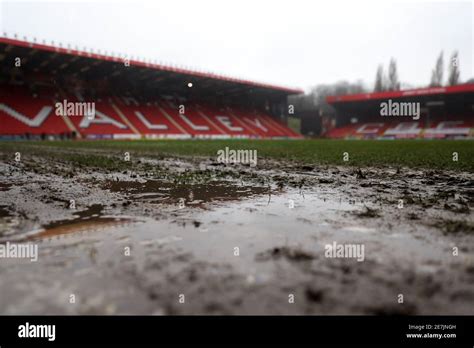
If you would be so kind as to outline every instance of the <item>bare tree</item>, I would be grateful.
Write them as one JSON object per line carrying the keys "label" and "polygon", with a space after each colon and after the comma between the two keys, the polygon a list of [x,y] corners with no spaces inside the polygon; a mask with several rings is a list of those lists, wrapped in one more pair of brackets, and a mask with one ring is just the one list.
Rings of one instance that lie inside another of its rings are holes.
{"label": "bare tree", "polygon": [[291,96],[288,100],[290,104],[294,105],[295,110],[319,110],[323,112],[333,112],[332,107],[327,103],[326,98],[328,96],[336,96],[352,94],[366,93],[368,92],[361,80],[352,83],[345,81],[341,81],[331,84],[321,84],[313,87],[309,93],[302,95]]}
{"label": "bare tree", "polygon": [[384,90],[384,85],[383,66],[381,65],[379,65],[377,69],[376,75],[374,88],[374,92],[380,92]]}
{"label": "bare tree", "polygon": [[353,83],[345,81],[341,81],[331,84],[324,84],[318,85],[313,88],[310,93],[316,107],[323,112],[328,112],[333,111],[331,106],[326,102],[326,96],[338,96],[352,94],[368,93],[362,81],[359,80]]}
{"label": "bare tree", "polygon": [[435,68],[433,69],[432,74],[430,85],[430,87],[433,87],[442,86],[443,82],[443,51],[441,51],[441,52],[437,59]]}
{"label": "bare tree", "polygon": [[388,78],[388,87],[387,85],[388,90],[400,90],[400,83],[398,78],[397,65],[395,59],[391,58],[389,65]]}
{"label": "bare tree", "polygon": [[458,53],[456,50],[451,57],[450,63],[448,69],[448,85],[452,86],[455,85],[459,84],[459,78],[460,74],[459,67],[459,62]]}

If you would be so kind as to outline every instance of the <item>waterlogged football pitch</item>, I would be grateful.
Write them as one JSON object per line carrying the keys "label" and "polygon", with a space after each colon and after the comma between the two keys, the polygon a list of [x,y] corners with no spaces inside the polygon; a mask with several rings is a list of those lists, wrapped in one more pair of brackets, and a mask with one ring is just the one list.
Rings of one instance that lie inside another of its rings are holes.
{"label": "waterlogged football pitch", "polygon": [[[471,314],[474,303],[474,221],[472,210],[474,195],[474,141],[354,141],[304,140],[300,141],[200,140],[172,141],[145,141],[0,142],[0,262],[0,314],[411,314]],[[37,250],[36,255],[27,255],[16,250]],[[235,156],[234,150],[253,157]],[[237,157],[242,163],[232,163]]]}

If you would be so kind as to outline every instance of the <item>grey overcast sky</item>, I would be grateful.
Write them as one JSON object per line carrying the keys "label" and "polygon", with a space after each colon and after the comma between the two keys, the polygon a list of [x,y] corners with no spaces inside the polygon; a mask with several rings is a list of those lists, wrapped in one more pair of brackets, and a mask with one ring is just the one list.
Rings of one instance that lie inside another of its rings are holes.
{"label": "grey overcast sky", "polygon": [[368,87],[372,87],[378,64],[384,64],[385,70],[391,57],[397,59],[400,81],[415,86],[424,86],[428,83],[438,54],[444,50],[445,71],[453,50],[459,50],[461,77],[463,81],[474,77],[473,54],[473,27],[474,7],[472,1],[417,1],[291,0],[185,0],[89,1],[22,1],[0,0],[0,22],[2,31],[11,37],[15,32],[21,37],[44,39],[78,46],[123,53],[254,80],[307,89],[314,85],[345,80],[350,81],[363,80]]}

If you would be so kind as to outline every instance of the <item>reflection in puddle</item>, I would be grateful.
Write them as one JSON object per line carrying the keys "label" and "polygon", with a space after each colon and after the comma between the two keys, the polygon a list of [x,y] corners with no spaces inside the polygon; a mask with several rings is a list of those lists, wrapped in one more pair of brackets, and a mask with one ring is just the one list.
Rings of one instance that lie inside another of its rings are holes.
{"label": "reflection in puddle", "polygon": [[46,226],[44,229],[38,231],[37,233],[31,234],[27,237],[27,240],[45,239],[67,234],[83,232],[97,231],[106,228],[122,226],[132,221],[131,219],[122,217],[105,217],[97,217],[85,219],[81,218],[77,219],[59,221],[54,223],[55,227]]}
{"label": "reflection in puddle", "polygon": [[77,218],[55,221],[44,226],[40,229],[31,231],[21,236],[17,236],[11,240],[19,241],[17,242],[52,238],[58,236],[75,233],[96,231],[107,228],[122,226],[135,220],[128,217],[102,216],[103,205],[95,204],[89,207],[85,210],[74,213]]}
{"label": "reflection in puddle", "polygon": [[131,221],[131,218],[107,216],[102,216],[102,213],[104,206],[100,204],[93,204],[85,210],[74,213],[77,218],[56,221],[44,226],[44,228],[37,233],[33,234],[28,237],[29,240],[34,239],[39,239],[50,238],[56,236],[80,232],[95,231],[105,228],[120,226],[125,224]]}
{"label": "reflection in puddle", "polygon": [[4,206],[0,205],[0,241],[7,236],[14,234],[19,224],[19,219],[13,215],[10,211],[7,206]]}
{"label": "reflection in puddle", "polygon": [[43,227],[47,230],[51,230],[73,224],[77,224],[89,221],[94,221],[101,217],[104,206],[100,204],[94,204],[90,206],[85,210],[76,212],[73,214],[78,217],[74,219],[68,219],[56,221],[49,223]]}
{"label": "reflection in puddle", "polygon": [[6,206],[1,206],[0,204],[0,218],[8,217],[12,216],[10,212],[8,211]]}
{"label": "reflection in puddle", "polygon": [[246,186],[240,186],[224,181],[214,181],[204,184],[177,184],[156,180],[149,180],[145,182],[127,181],[109,181],[104,187],[113,192],[130,193],[130,199],[146,201],[150,203],[156,203],[177,204],[181,199],[188,205],[192,205],[199,206],[203,203],[218,201],[227,201],[236,200],[261,194],[267,194],[271,192],[270,187]]}
{"label": "reflection in puddle", "polygon": [[8,191],[10,188],[11,184],[3,183],[0,182],[0,191]]}

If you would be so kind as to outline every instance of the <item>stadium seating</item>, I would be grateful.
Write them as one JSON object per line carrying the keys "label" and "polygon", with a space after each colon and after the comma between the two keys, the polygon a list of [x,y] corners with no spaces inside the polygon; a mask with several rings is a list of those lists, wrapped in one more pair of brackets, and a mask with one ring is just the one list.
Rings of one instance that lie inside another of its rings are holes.
{"label": "stadium seating", "polygon": [[419,120],[393,121],[379,122],[381,121],[359,122],[331,129],[324,134],[325,137],[339,139],[362,139],[415,138],[455,138],[472,137],[474,134],[474,121],[472,115],[455,115],[446,117],[442,120],[436,118],[428,122],[423,117]]}
{"label": "stadium seating", "polygon": [[0,135],[22,135],[29,134],[33,135],[50,134],[55,135],[71,131],[60,117],[55,116],[53,100],[47,100],[28,96],[22,92],[8,95],[0,94]]}
{"label": "stadium seating", "polygon": [[95,118],[81,115],[56,116],[55,104],[64,100],[71,102],[86,102],[81,94],[59,89],[45,84],[31,88],[24,86],[0,85],[0,137],[35,135],[51,135],[70,134],[87,139],[106,138],[226,138],[297,138],[302,137],[265,113],[235,108],[223,107],[219,108],[201,104],[185,103],[184,111],[173,101],[162,99],[152,102],[138,102],[134,97],[116,97],[102,96],[95,101]]}

